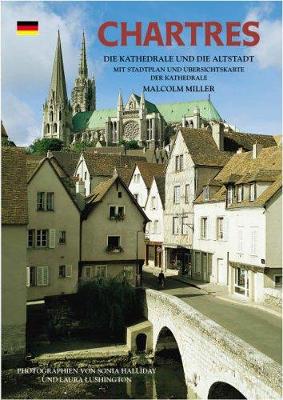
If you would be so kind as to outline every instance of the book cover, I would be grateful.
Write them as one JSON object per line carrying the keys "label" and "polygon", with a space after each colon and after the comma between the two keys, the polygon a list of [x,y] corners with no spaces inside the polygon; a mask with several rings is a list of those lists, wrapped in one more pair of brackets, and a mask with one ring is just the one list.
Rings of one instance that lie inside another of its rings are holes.
{"label": "book cover", "polygon": [[281,398],[282,314],[282,2],[273,1],[3,1],[1,5],[1,131],[2,189],[2,353],[2,399],[38,399],[277,399]]}

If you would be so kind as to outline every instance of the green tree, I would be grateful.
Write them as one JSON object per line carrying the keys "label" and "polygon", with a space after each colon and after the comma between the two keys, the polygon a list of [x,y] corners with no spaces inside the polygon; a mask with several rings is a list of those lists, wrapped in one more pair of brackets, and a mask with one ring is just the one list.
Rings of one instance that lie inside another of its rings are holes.
{"label": "green tree", "polygon": [[39,139],[35,139],[33,143],[29,146],[29,152],[33,154],[46,155],[46,154],[48,150],[53,151],[58,151],[62,150],[63,146],[63,142],[60,140],[56,138],[42,138],[44,139],[37,138]]}
{"label": "green tree", "polygon": [[112,339],[123,340],[126,326],[131,324],[142,318],[143,309],[141,296],[137,292],[125,279],[104,279],[88,282],[79,287],[76,299],[76,309],[77,317],[95,334],[101,336],[109,335]]}
{"label": "green tree", "polygon": [[126,148],[124,149],[139,149],[140,147],[137,141],[136,140],[124,141],[126,140],[121,140],[120,143],[122,145]]}
{"label": "green tree", "polygon": [[72,150],[76,152],[81,152],[85,150],[86,148],[90,147],[94,147],[92,143],[85,141],[81,142],[77,142],[75,143],[71,146],[71,150]]}

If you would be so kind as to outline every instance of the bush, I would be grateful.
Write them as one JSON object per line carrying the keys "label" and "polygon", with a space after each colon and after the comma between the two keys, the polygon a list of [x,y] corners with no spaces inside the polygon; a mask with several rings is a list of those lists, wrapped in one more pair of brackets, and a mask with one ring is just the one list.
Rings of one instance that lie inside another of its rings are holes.
{"label": "bush", "polygon": [[88,328],[92,330],[94,334],[99,335],[108,336],[113,339],[124,340],[125,326],[130,325],[138,320],[142,318],[142,302],[135,289],[127,281],[116,279],[106,279],[93,281],[83,284],[79,289],[76,300],[76,309],[77,317],[82,323],[87,324]]}
{"label": "bush", "polygon": [[90,147],[94,147],[94,144],[90,142],[84,141],[82,142],[75,142],[75,143],[71,145],[71,150],[72,150],[76,152],[81,152],[85,150],[86,148]]}

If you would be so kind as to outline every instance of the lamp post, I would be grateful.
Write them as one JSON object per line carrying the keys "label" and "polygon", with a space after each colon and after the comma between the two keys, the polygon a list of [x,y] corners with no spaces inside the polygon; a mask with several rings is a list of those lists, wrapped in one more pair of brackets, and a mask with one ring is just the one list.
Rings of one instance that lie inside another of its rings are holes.
{"label": "lamp post", "polygon": [[139,269],[138,252],[138,245],[139,233],[144,233],[144,231],[142,230],[138,230],[136,233],[136,286],[141,286],[142,284],[142,273],[140,273]]}

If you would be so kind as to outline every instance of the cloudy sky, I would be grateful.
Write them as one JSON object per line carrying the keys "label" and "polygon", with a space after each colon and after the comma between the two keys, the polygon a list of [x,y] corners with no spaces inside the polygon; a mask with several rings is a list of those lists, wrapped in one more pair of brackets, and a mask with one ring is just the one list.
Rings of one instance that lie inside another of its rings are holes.
{"label": "cloudy sky", "polygon": [[[254,55],[257,61],[247,67],[247,72],[236,76],[232,74],[212,74],[209,83],[215,85],[217,91],[211,95],[211,99],[222,117],[243,131],[271,134],[279,134],[281,130],[281,2],[229,2],[98,2],[71,1],[63,2],[15,2],[2,2],[2,102],[1,117],[11,139],[18,145],[27,145],[41,135],[42,105],[46,98],[49,86],[56,42],[57,30],[60,28],[66,77],[69,97],[77,73],[82,31],[86,32],[89,73],[95,75],[97,87],[97,108],[111,108],[116,106],[117,94],[120,88],[125,99],[133,91],[139,94],[144,84],[150,84],[148,77],[142,74],[131,75],[113,73],[112,66],[103,62],[104,55],[191,55]],[[153,45],[146,48],[135,47],[133,43],[126,47],[111,48],[103,46],[99,41],[97,35],[98,27],[106,20],[127,21],[131,24],[135,21],[141,21],[145,24],[151,21],[165,22],[169,20],[174,21],[232,21],[259,20],[261,39],[259,46],[251,48],[204,47],[200,45],[193,49],[189,47],[157,47]],[[162,102],[185,101],[207,98],[207,94],[179,93],[147,93],[146,98],[150,101],[158,103]],[[39,20],[40,35],[35,37],[16,36],[16,24],[18,20]]]}

